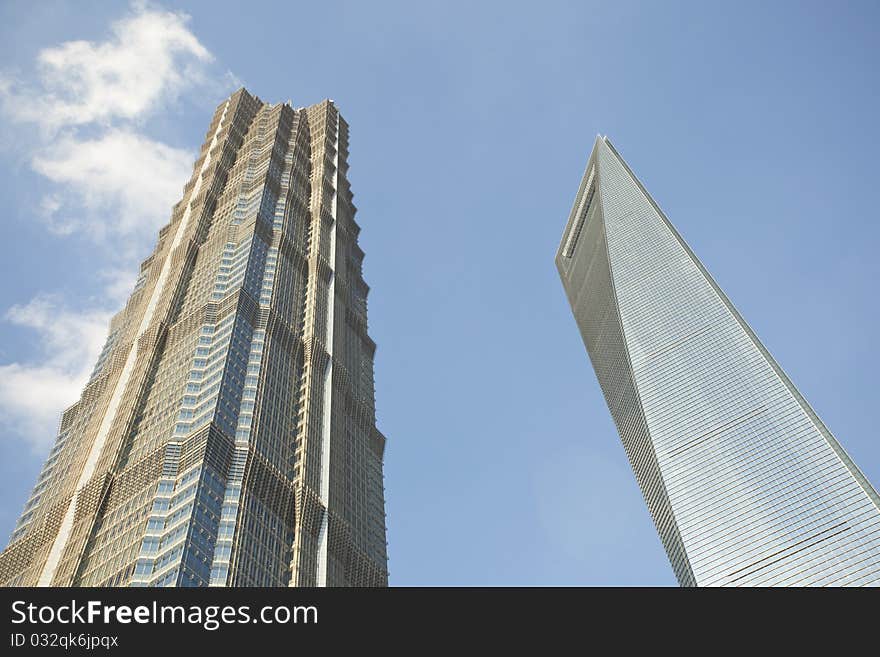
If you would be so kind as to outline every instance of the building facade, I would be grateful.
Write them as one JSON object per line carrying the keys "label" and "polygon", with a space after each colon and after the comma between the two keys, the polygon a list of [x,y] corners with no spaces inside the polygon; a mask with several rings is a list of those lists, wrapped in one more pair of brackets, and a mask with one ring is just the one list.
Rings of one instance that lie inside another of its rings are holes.
{"label": "building facade", "polygon": [[242,88],[218,106],[183,196],[159,234],[154,252],[142,263],[136,286],[124,309],[111,322],[108,340],[79,401],[64,412],[55,444],[0,561],[0,583],[11,585],[105,586],[387,586],[383,474],[384,437],[376,428],[373,380],[374,343],[367,333],[367,293],[352,195],[347,177],[348,127],[331,100],[305,108],[263,103]]}
{"label": "building facade", "polygon": [[678,581],[688,586],[880,585],[880,497],[786,376],[607,139],[597,138],[555,259],[570,304],[614,422]]}

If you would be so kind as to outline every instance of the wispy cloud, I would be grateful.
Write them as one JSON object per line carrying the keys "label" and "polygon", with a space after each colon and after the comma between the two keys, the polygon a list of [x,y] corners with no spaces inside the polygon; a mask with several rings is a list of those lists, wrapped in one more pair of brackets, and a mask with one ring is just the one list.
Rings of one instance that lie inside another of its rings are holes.
{"label": "wispy cloud", "polygon": [[[33,160],[34,169],[64,189],[64,197],[84,211],[80,214],[61,213],[64,205],[57,191],[43,200],[44,216],[53,232],[64,235],[77,232],[101,241],[109,237],[142,239],[154,235],[157,228],[168,219],[173,203],[181,196],[183,184],[191,171],[194,155],[188,151],[171,147],[130,130],[113,128],[94,139],[60,138],[52,147],[36,155]],[[115,217],[116,221],[108,221],[108,217]]]}
{"label": "wispy cloud", "polygon": [[130,15],[112,24],[110,38],[105,42],[71,41],[40,51],[37,57],[38,79],[35,85],[17,84],[7,79],[5,84],[4,110],[14,120],[34,122],[50,133],[66,127],[94,123],[107,123],[115,119],[140,120],[194,85],[206,83],[208,78],[202,64],[212,61],[213,57],[188,28],[188,17],[184,14],[153,8],[143,3],[135,3]]}
{"label": "wispy cloud", "polygon": [[38,144],[29,157],[32,168],[55,184],[41,201],[39,217],[51,232],[60,236],[75,235],[107,246],[107,237],[126,238],[129,245],[147,239],[167,219],[171,206],[178,200],[194,159],[194,151],[169,145],[148,136],[142,129],[146,118],[173,105],[181,96],[196,90],[216,96],[230,83],[230,75],[208,67],[214,58],[189,29],[189,17],[139,2],[132,5],[129,15],[112,24],[109,38],[103,42],[71,41],[39,51],[34,73],[29,81],[14,80],[8,75],[0,77],[0,109],[10,121],[35,126]]}
{"label": "wispy cloud", "polygon": [[188,16],[143,2],[134,2],[124,17],[110,25],[105,41],[72,40],[43,49],[37,54],[33,73],[23,76],[0,72],[0,112],[9,123],[23,126],[21,145],[33,170],[45,178],[47,189],[33,216],[59,239],[73,237],[95,244],[88,265],[105,289],[100,307],[77,307],[78,300],[44,294],[9,309],[1,319],[32,331],[40,346],[35,356],[0,365],[0,427],[41,450],[52,442],[60,411],[76,400],[104,340],[111,311],[121,305],[134,283],[137,260],[146,254],[159,226],[168,220],[172,205],[179,199],[195,158],[195,150],[168,144],[151,136],[146,128],[148,118],[176,107],[179,98],[196,94],[220,97],[236,80],[227,72],[218,71],[211,54],[191,30]]}

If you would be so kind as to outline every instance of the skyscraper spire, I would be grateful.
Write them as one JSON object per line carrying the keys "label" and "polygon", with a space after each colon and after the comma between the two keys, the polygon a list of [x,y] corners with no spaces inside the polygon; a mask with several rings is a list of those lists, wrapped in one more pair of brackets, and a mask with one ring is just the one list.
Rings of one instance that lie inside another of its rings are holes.
{"label": "skyscraper spire", "polygon": [[852,585],[880,583],[880,497],[770,355],[606,138],[597,138],[555,260],[573,312],[615,424],[674,571],[681,585]]}

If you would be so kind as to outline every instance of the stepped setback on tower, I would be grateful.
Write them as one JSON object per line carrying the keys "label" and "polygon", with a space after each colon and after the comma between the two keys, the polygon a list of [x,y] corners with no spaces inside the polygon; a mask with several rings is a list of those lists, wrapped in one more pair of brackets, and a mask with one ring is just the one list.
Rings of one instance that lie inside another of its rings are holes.
{"label": "stepped setback on tower", "polygon": [[557,268],[606,401],[643,494],[679,582],[691,586],[851,585],[880,584],[880,497],[750,329],[608,140],[597,139],[556,256]]}
{"label": "stepped setback on tower", "polygon": [[347,179],[348,127],[331,100],[298,110],[287,104],[265,104],[242,89],[218,106],[181,202],[174,207],[170,222],[161,229],[154,253],[142,263],[137,283],[127,305],[111,322],[109,337],[79,401],[64,412],[56,442],[0,562],[0,583],[7,585],[112,586],[387,586],[383,474],[384,437],[376,428],[373,381],[374,343],[367,333],[367,293],[351,191]]}

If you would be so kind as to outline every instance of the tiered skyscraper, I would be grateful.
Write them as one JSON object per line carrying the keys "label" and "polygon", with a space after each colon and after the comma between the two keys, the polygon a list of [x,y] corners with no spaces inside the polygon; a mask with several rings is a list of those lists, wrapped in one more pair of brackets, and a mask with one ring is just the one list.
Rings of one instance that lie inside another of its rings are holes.
{"label": "tiered skyscraper", "polygon": [[375,425],[373,377],[374,343],[367,333],[367,293],[352,195],[347,178],[348,127],[331,100],[298,110],[287,104],[268,105],[240,89],[218,107],[183,197],[160,232],[154,253],[142,263],[136,286],[125,308],[112,319],[108,341],[78,402],[63,413],[58,438],[0,562],[0,582],[10,585],[187,586],[383,586],[387,584],[383,478],[384,438]]}
{"label": "tiered skyscraper", "polygon": [[674,571],[681,585],[880,585],[880,497],[789,380],[606,138],[597,139],[555,259],[565,290],[605,398]]}

